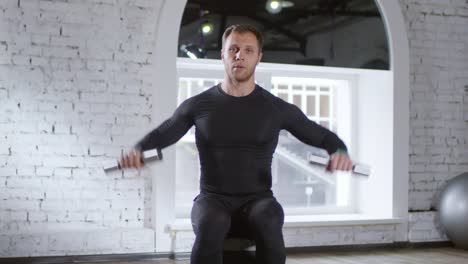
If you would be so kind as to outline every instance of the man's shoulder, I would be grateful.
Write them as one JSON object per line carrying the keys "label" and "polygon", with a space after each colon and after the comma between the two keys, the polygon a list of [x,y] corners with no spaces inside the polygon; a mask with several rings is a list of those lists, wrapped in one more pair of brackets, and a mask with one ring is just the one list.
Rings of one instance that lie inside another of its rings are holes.
{"label": "man's shoulder", "polygon": [[185,100],[184,102],[188,104],[193,104],[205,99],[212,97],[214,94],[215,96],[216,85],[215,85],[201,92],[186,99]]}
{"label": "man's shoulder", "polygon": [[280,107],[284,107],[290,104],[281,98],[273,94],[269,91],[262,87],[258,85],[258,86],[261,90],[261,92],[263,96],[263,98],[269,101],[276,106]]}
{"label": "man's shoulder", "polygon": [[215,96],[216,90],[218,85],[214,85],[191,97],[192,99],[197,100],[213,96],[214,94]]}

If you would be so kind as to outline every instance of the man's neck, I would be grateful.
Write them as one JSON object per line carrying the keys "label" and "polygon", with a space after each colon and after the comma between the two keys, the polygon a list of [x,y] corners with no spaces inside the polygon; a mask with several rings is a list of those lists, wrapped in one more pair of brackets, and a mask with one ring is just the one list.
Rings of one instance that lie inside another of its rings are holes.
{"label": "man's neck", "polygon": [[225,93],[230,95],[233,96],[239,97],[249,95],[255,89],[255,85],[256,85],[253,79],[249,80],[245,82],[237,82],[233,81],[228,78],[224,78],[224,80],[221,85],[221,87]]}

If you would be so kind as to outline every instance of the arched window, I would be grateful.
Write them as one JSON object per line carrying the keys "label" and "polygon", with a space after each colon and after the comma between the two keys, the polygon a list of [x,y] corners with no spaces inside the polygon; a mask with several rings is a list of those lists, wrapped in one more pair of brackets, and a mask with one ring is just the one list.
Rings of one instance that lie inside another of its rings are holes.
{"label": "arched window", "polygon": [[[256,81],[273,94],[299,107],[313,121],[337,133],[348,145],[352,154],[356,154],[359,150],[353,134],[357,133],[355,107],[357,99],[353,97],[359,87],[358,81],[366,73],[356,70],[364,66],[388,69],[388,45],[384,26],[377,7],[373,0],[324,1],[242,1],[188,0],[184,10],[179,34],[178,57],[178,104],[222,81],[223,68],[219,60],[222,47],[222,36],[225,28],[233,24],[244,23],[254,25],[263,32],[264,40],[262,64],[257,67]],[[359,209],[357,198],[358,186],[349,173],[329,173],[308,163],[307,158],[311,152],[327,156],[324,151],[304,144],[285,131],[280,136],[279,143],[274,156],[272,169],[274,193],[285,209],[287,214],[354,213]],[[177,144],[176,171],[176,206],[179,217],[188,217],[192,203],[192,199],[198,192],[199,170],[198,154],[195,142],[195,127]],[[389,72],[376,72],[376,82]],[[380,64],[368,63],[379,60]],[[319,66],[334,66],[329,68]]]}
{"label": "arched window", "polygon": [[[349,213],[338,218],[327,218],[326,213],[332,213],[337,211],[318,210],[314,213],[325,213],[322,217],[308,218],[306,214],[301,217],[292,210],[286,216],[285,229],[290,225],[324,225],[353,225],[379,223],[391,223],[397,225],[395,239],[404,239],[406,233],[408,202],[408,154],[409,106],[408,97],[409,75],[409,61],[406,31],[399,4],[395,1],[376,0],[373,9],[358,12],[375,12],[377,6],[384,19],[368,16],[378,22],[369,24],[384,23],[386,32],[384,46],[380,45],[368,56],[358,56],[357,52],[350,54],[346,60],[351,64],[334,65],[331,60],[302,59],[308,63],[298,64],[299,59],[289,63],[268,62],[259,64],[256,76],[258,81],[272,92],[294,103],[303,103],[303,110],[313,119],[322,109],[317,110],[317,102],[313,108],[309,107],[322,94],[315,94],[315,100],[310,99],[311,86],[308,82],[310,78],[324,79],[351,84],[346,88],[340,89],[340,93],[348,94],[349,109],[350,118],[339,118],[335,130],[342,136],[340,128],[350,127],[347,141],[354,159],[370,164],[372,168],[372,176],[366,179],[360,178],[351,179],[348,190],[353,197]],[[186,45],[182,37],[184,33],[183,14],[188,7],[196,9],[190,1],[182,0],[163,1],[161,15],[158,19],[156,39],[157,45],[154,54],[156,93],[154,100],[153,121],[157,124],[172,114],[179,101],[220,80],[223,71],[220,62],[214,59],[195,60],[187,58],[176,58],[180,53],[180,45]],[[196,190],[184,198],[178,195],[180,176],[173,177],[180,171],[180,144],[165,150],[165,162],[158,164],[154,172],[154,207],[153,214],[157,251],[169,251],[171,238],[166,233],[168,223],[171,227],[172,233],[185,230],[191,234],[191,227],[188,220],[179,220],[174,224],[178,210],[178,217],[188,216],[183,203],[189,204],[188,197],[192,197]],[[344,46],[357,47],[357,42],[336,40],[338,30],[333,32],[334,45],[330,46],[331,34],[325,34],[329,39],[315,40],[308,44],[311,50],[324,50],[329,55],[334,54],[334,62],[342,59],[340,48]],[[275,85],[275,81],[285,82],[290,78],[302,79],[305,75],[307,80],[301,84],[306,95],[299,100],[293,85],[287,89]],[[354,35],[371,37],[366,43],[382,43],[373,39],[374,35],[368,27],[355,31],[347,31],[346,35],[349,39]],[[364,3],[369,1],[303,1],[297,2],[322,4],[344,2]],[[238,6],[248,5],[253,11],[254,1],[231,1]],[[186,150],[185,154],[193,160],[187,166],[197,166],[197,159],[189,156],[192,150]],[[328,105],[346,105],[341,102],[329,97]],[[202,64],[208,69],[201,72],[195,68]],[[339,115],[347,111],[334,110],[327,112]],[[277,21],[262,29],[272,30]],[[307,197],[307,193],[311,193],[310,189],[304,188],[303,196]],[[334,23],[338,24],[338,10],[334,16]],[[196,39],[200,33],[197,29],[192,37]],[[277,38],[287,38],[280,33],[276,32]],[[242,22],[239,17],[235,16],[233,22]],[[218,32],[222,29],[214,25],[214,32]],[[291,52],[298,53],[298,47],[293,47]],[[221,4],[217,1],[217,5],[227,9],[227,5]],[[364,23],[358,21],[348,26]],[[298,167],[290,161],[290,167]],[[365,69],[361,67],[376,67],[373,69]],[[280,53],[284,51],[269,51],[273,53]],[[203,43],[210,43],[206,37]],[[302,198],[302,205],[308,201]],[[205,50],[205,54],[210,54],[210,50]],[[283,94],[282,90],[287,90],[287,95]],[[336,194],[344,191],[336,189]],[[195,171],[195,167],[186,171]],[[193,183],[184,183],[193,187]],[[220,53],[214,49],[213,54]],[[333,121],[330,126],[333,131]],[[367,45],[367,49],[374,49]],[[284,75],[275,77],[279,73]]]}

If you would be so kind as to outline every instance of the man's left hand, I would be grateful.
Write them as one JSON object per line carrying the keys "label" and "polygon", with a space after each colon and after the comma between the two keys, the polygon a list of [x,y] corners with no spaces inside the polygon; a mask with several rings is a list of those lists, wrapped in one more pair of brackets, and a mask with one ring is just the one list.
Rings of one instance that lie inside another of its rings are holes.
{"label": "man's left hand", "polygon": [[335,170],[339,170],[348,171],[352,170],[353,164],[347,153],[337,152],[333,154],[332,154],[330,158],[330,161],[328,165],[327,170],[334,172]]}

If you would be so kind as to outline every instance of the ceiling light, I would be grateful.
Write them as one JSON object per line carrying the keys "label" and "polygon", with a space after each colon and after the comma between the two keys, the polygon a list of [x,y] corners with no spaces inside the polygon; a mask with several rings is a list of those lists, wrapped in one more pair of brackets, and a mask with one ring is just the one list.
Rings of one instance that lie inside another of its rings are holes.
{"label": "ceiling light", "polygon": [[283,8],[286,8],[294,6],[294,3],[289,1],[277,0],[268,0],[265,7],[268,12],[272,14],[277,14],[281,12]]}
{"label": "ceiling light", "polygon": [[209,22],[206,22],[201,25],[201,30],[203,35],[208,35],[212,33],[213,31],[213,24]]}
{"label": "ceiling light", "polygon": [[282,9],[280,0],[268,0],[266,4],[266,9],[269,13],[273,14],[277,14],[277,13],[281,12]]}

